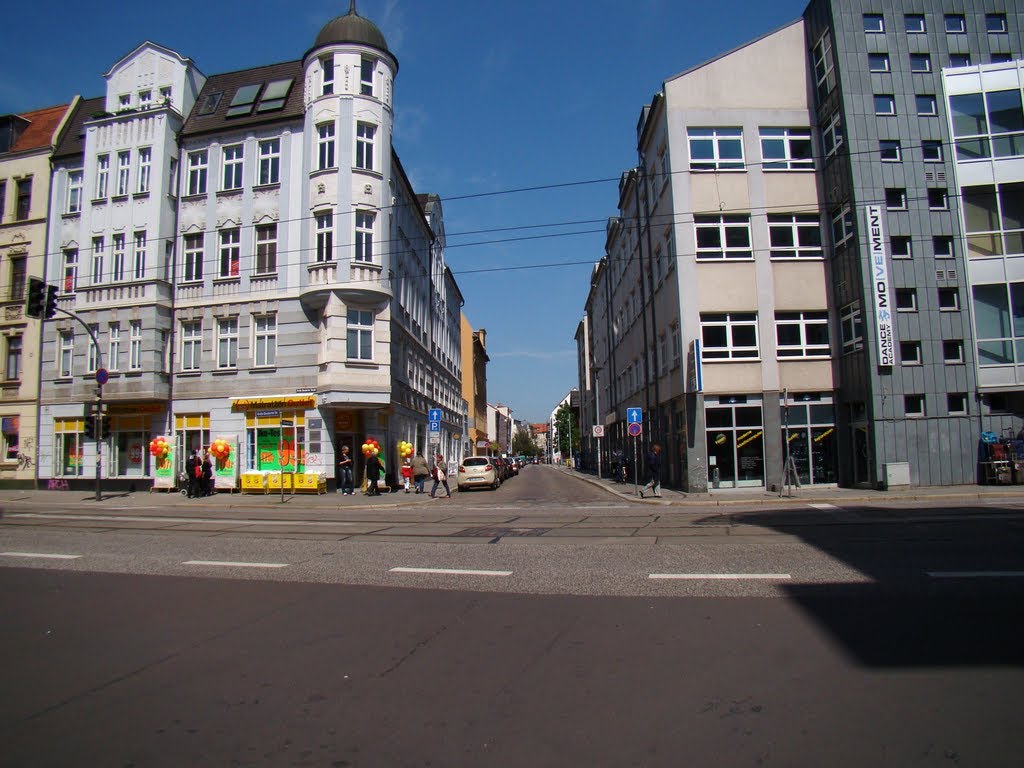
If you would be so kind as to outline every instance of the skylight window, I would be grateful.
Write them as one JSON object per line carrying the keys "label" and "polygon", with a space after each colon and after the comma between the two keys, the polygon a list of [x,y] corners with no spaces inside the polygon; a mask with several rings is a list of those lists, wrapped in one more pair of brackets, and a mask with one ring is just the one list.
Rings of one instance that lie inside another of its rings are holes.
{"label": "skylight window", "polygon": [[241,86],[236,92],[232,100],[226,113],[226,117],[232,117],[246,115],[250,114],[256,101],[256,98],[262,86],[262,83],[257,84]]}
{"label": "skylight window", "polygon": [[282,109],[284,106],[294,80],[291,78],[285,79],[272,81],[267,84],[256,110],[258,112],[267,112]]}
{"label": "skylight window", "polygon": [[199,115],[206,115],[213,114],[216,110],[223,96],[223,92],[217,92],[206,95],[198,112]]}

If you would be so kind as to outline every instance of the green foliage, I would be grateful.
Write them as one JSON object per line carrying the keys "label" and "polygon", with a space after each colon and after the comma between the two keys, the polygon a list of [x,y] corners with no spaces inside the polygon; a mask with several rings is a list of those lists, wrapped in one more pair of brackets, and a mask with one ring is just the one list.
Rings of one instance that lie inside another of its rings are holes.
{"label": "green foliage", "polygon": [[563,404],[557,410],[555,416],[555,423],[558,435],[558,448],[564,456],[568,456],[570,452],[574,453],[578,452],[580,444],[580,432],[575,409]]}
{"label": "green foliage", "polygon": [[520,431],[514,435],[512,443],[512,454],[533,457],[540,455],[541,451],[528,433],[524,431]]}

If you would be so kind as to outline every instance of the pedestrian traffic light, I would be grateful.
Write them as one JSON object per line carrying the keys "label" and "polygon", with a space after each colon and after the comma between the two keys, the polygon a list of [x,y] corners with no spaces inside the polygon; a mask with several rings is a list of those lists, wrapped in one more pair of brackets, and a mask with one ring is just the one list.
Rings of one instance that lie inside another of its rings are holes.
{"label": "pedestrian traffic light", "polygon": [[53,285],[46,285],[45,312],[45,319],[51,319],[56,315],[58,307],[57,304],[57,287]]}
{"label": "pedestrian traffic light", "polygon": [[26,314],[30,318],[41,319],[46,303],[46,285],[40,278],[30,277],[29,280]]}

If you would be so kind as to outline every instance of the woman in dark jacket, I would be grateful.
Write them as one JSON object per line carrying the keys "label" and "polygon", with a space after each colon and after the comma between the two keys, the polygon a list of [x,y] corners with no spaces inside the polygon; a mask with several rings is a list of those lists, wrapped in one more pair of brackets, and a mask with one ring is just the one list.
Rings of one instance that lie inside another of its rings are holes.
{"label": "woman in dark jacket", "polygon": [[381,495],[378,486],[378,482],[380,477],[381,465],[378,456],[372,454],[366,459],[365,468],[367,487],[366,496],[377,496]]}
{"label": "woman in dark jacket", "polygon": [[212,460],[209,451],[204,451],[201,465],[202,469],[202,480],[200,490],[200,494],[204,496],[209,496],[213,494],[213,477]]}

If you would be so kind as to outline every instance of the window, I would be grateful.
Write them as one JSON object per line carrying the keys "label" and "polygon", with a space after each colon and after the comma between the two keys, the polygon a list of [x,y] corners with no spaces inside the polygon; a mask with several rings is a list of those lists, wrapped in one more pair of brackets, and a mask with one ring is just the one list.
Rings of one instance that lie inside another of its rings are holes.
{"label": "window", "polygon": [[9,300],[16,301],[23,301],[25,297],[27,275],[26,268],[26,257],[21,255],[9,256]]}
{"label": "window", "polygon": [[770,257],[774,259],[797,258],[823,258],[822,237],[820,220],[817,215],[786,214],[768,215],[770,250]]}
{"label": "window", "polygon": [[964,355],[964,346],[962,340],[943,340],[943,356],[945,364],[961,364],[965,362]]}
{"label": "window", "polygon": [[335,167],[335,126],[332,121],[331,123],[324,123],[317,126],[318,140],[318,161],[317,170],[323,170]]}
{"label": "window", "polygon": [[373,241],[375,214],[358,210],[355,215],[355,261],[360,262],[373,262]]}
{"label": "window", "polygon": [[244,159],[244,151],[242,143],[224,147],[222,151],[223,172],[222,191],[236,190],[242,188]]}
{"label": "window", "polygon": [[1014,59],[1010,53],[1002,52],[992,52],[990,55],[990,63],[1003,63],[1010,62]]}
{"label": "window", "polygon": [[691,170],[744,170],[742,139],[742,130],[738,128],[688,128],[688,136]]}
{"label": "window", "polygon": [[832,213],[832,230],[833,246],[838,247],[844,243],[854,235],[854,221],[852,211],[849,205],[845,205],[840,209]]}
{"label": "window", "polygon": [[316,260],[318,263],[332,261],[334,253],[333,238],[333,211],[315,213],[316,239]]}
{"label": "window", "polygon": [[256,273],[262,275],[276,273],[277,229],[277,224],[256,225]]}
{"label": "window", "polygon": [[182,323],[182,344],[181,371],[200,371],[202,338],[202,321],[188,321]]}
{"label": "window", "polygon": [[973,257],[1024,253],[1024,183],[1000,184],[998,189],[990,185],[966,187],[961,189],[968,252],[968,256]]}
{"label": "window", "polygon": [[280,171],[280,139],[271,139],[259,142],[259,174],[258,185],[265,185],[278,184]]}
{"label": "window", "polygon": [[138,93],[139,101],[139,109],[148,109],[152,103],[152,90],[143,90]]}
{"label": "window", "polygon": [[321,76],[322,85],[321,90],[321,95],[329,95],[334,93],[334,62],[333,55],[328,55],[320,58]]}
{"label": "window", "polygon": [[178,164],[179,162],[177,158],[170,158],[169,161],[168,184],[168,195],[172,197],[177,197],[178,191]]}
{"label": "window", "polygon": [[910,56],[911,71],[915,73],[927,73],[932,71],[930,55],[925,53],[912,53]]}
{"label": "window", "polygon": [[19,334],[6,337],[6,349],[5,380],[10,381],[15,381],[20,380],[22,367],[22,336]]}
{"label": "window", "polygon": [[899,288],[895,290],[895,303],[897,311],[912,312],[918,311],[917,298],[917,293],[915,288]]}
{"label": "window", "polygon": [[988,118],[988,129],[992,137],[992,150],[995,157],[1007,157],[1024,155],[1024,110],[1022,104],[1020,89],[1014,88],[1010,90],[990,91],[985,94]]}
{"label": "window", "polygon": [[90,324],[89,327],[93,334],[89,337],[88,348],[86,373],[94,373],[99,367],[99,349],[98,345],[93,339],[98,339],[99,333],[99,326],[96,324]]}
{"label": "window", "polygon": [[21,221],[29,219],[31,207],[31,199],[32,181],[29,177],[28,179],[21,179],[16,182],[16,204],[15,221]]}
{"label": "window", "polygon": [[248,115],[251,113],[258,94],[262,86],[262,83],[241,86],[236,92],[225,114],[226,117],[234,117]]}
{"label": "window", "polygon": [[957,34],[966,33],[966,25],[965,16],[961,14],[947,14],[943,16],[946,34]]}
{"label": "window", "polygon": [[888,116],[896,114],[894,96],[891,94],[875,94],[873,98],[875,114]]}
{"label": "window", "polygon": [[885,31],[884,18],[882,14],[864,14],[863,17],[864,31],[867,33],[882,33]]}
{"label": "window", "polygon": [[822,129],[822,139],[826,157],[829,157],[838,151],[839,147],[844,143],[844,136],[841,122],[840,113],[837,111],[829,117]]}
{"label": "window", "polygon": [[950,67],[966,67],[971,65],[971,59],[970,54],[962,53],[950,53]]}
{"label": "window", "polygon": [[74,336],[73,332],[69,331],[63,331],[59,333],[59,340],[57,360],[57,372],[59,378],[70,378],[73,374]]}
{"label": "window", "polygon": [[91,283],[95,285],[102,282],[104,273],[104,255],[105,245],[104,238],[99,237],[92,240],[92,262]]}
{"label": "window", "polygon": [[958,160],[970,160],[984,158],[994,155],[998,157],[1024,156],[1024,113],[1019,89],[1014,89],[950,96],[950,106]]}
{"label": "window", "polygon": [[110,156],[105,154],[97,157],[97,172],[95,198],[99,200],[106,199],[108,191],[109,170]]}
{"label": "window", "polygon": [[759,355],[757,333],[757,313],[739,313],[711,314],[700,315],[702,339],[702,360],[739,359],[756,359]]}
{"label": "window", "polygon": [[66,294],[73,293],[77,287],[77,273],[78,249],[64,249],[62,253],[63,267],[63,276],[62,292]]}
{"label": "window", "polygon": [[147,235],[145,231],[134,232],[133,274],[135,280],[143,280],[145,277]]}
{"label": "window", "polygon": [[260,367],[274,366],[276,362],[277,330],[276,316],[272,315],[258,315],[253,317],[254,323],[254,330],[255,366]]}
{"label": "window", "polygon": [[1002,13],[991,13],[985,15],[986,25],[986,31],[989,33],[1006,33],[1008,28],[1006,14]]}
{"label": "window", "polygon": [[672,359],[672,367],[673,369],[679,365],[681,361],[682,351],[680,328],[676,322],[671,327]]}
{"label": "window", "polygon": [[948,210],[948,198],[946,189],[929,188],[927,192],[929,210]]}
{"label": "window", "polygon": [[907,210],[907,196],[905,188],[887,188],[885,191],[885,202],[887,210]]}
{"label": "window", "polygon": [[827,357],[830,353],[827,311],[815,311],[811,312],[775,312],[777,352],[778,357]]}
{"label": "window", "polygon": [[109,344],[108,351],[107,368],[111,371],[119,371],[120,343],[120,325],[117,323],[111,323],[108,328]]}
{"label": "window", "polygon": [[943,162],[943,151],[942,142],[938,140],[922,140],[922,157],[924,162]]}
{"label": "window", "polygon": [[371,170],[374,168],[374,139],[376,130],[375,126],[361,122],[357,124],[355,164],[358,169]]}
{"label": "window", "polygon": [[880,140],[879,145],[880,159],[884,162],[902,162],[901,142],[898,140]]}
{"label": "window", "polygon": [[374,96],[374,88],[375,60],[368,58],[363,58],[361,61],[360,74],[361,94],[367,96]]}
{"label": "window", "polygon": [[82,198],[83,176],[82,171],[70,171],[68,175],[68,185],[65,212],[68,214],[77,214],[81,212],[82,202]]}
{"label": "window", "polygon": [[192,282],[201,281],[203,277],[203,234],[190,234],[185,236],[184,241],[184,267],[183,280],[186,282]]}
{"label": "window", "polygon": [[962,415],[968,413],[968,399],[966,393],[947,393],[947,410],[950,415]]}
{"label": "window", "polygon": [[222,278],[231,278],[238,277],[239,273],[240,245],[240,229],[236,228],[220,230],[220,248],[219,271],[218,276]]}
{"label": "window", "polygon": [[912,34],[920,34],[926,32],[926,27],[925,16],[922,14],[905,14],[905,32]]}
{"label": "window", "polygon": [[938,297],[939,309],[942,311],[960,311],[960,306],[959,289],[955,287],[938,288]]}
{"label": "window", "polygon": [[217,369],[233,369],[237,367],[238,342],[238,318],[230,318],[217,320]]}
{"label": "window", "polygon": [[914,366],[922,364],[922,350],[920,341],[901,341],[899,344],[900,358],[904,366]]}
{"label": "window", "polygon": [[890,239],[890,249],[892,258],[912,258],[912,242],[910,236],[892,236]]}
{"label": "window", "polygon": [[826,31],[815,45],[812,51],[813,67],[817,90],[817,97],[820,104],[834,88],[836,83],[830,36]]}
{"label": "window", "polygon": [[889,55],[886,53],[869,53],[868,56],[869,71],[875,73],[887,73],[891,71]]}
{"label": "window", "polygon": [[130,151],[117,152],[117,169],[116,196],[120,197],[128,195],[130,190],[130,179],[131,155]]}
{"label": "window", "polygon": [[362,360],[373,360],[373,331],[374,317],[373,312],[369,311],[349,309],[347,315],[347,355],[349,359]]}
{"label": "window", "polygon": [[863,323],[860,302],[854,302],[843,307],[840,312],[840,323],[843,354],[847,354],[863,348]]}
{"label": "window", "polygon": [[906,418],[923,418],[925,415],[925,400],[924,395],[915,394],[913,395],[904,395],[904,410]]}
{"label": "window", "polygon": [[130,327],[129,370],[134,372],[142,369],[142,326],[140,320],[130,320]]}
{"label": "window", "polygon": [[937,115],[937,104],[935,94],[917,94],[915,98],[916,113],[920,116],[933,116]]}
{"label": "window", "polygon": [[769,128],[761,127],[760,136],[763,163],[762,168],[766,170],[788,170],[813,169],[814,164],[810,128]]}
{"label": "window", "polygon": [[168,331],[162,329],[158,331],[160,348],[160,373],[169,373],[171,369],[170,335]]}
{"label": "window", "polygon": [[953,236],[933,236],[933,250],[935,258],[951,258],[954,256],[953,245]]}
{"label": "window", "polygon": [[748,216],[728,215],[730,216],[694,216],[698,259],[752,258],[750,224]]}
{"label": "window", "polygon": [[125,277],[125,261],[126,241],[124,233],[119,233],[112,236],[112,265],[111,280],[115,282],[122,282]]}
{"label": "window", "polygon": [[137,193],[144,194],[149,192],[151,174],[152,156],[152,147],[144,147],[139,149],[138,158],[137,181]]}
{"label": "window", "polygon": [[187,154],[188,164],[188,184],[187,195],[199,195],[206,194],[207,188],[208,153],[206,149],[201,151],[191,152]]}

